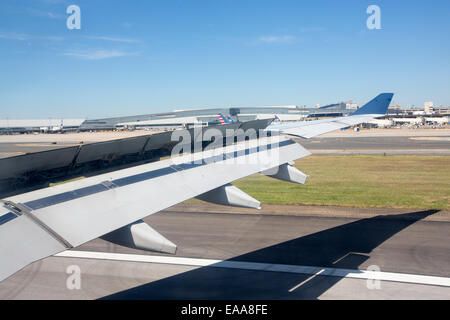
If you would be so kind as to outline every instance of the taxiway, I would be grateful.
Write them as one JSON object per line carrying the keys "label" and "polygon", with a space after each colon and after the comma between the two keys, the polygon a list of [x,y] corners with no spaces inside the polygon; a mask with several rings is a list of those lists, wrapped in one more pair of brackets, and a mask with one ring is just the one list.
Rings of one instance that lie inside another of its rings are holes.
{"label": "taxiway", "polygon": [[[447,212],[379,209],[372,212],[361,210],[362,218],[358,218],[359,209],[342,209],[341,214],[330,216],[316,208],[315,213],[309,216],[307,206],[302,214],[289,215],[289,208],[281,214],[274,208],[268,209],[262,214],[249,214],[235,208],[227,213],[227,207],[217,212],[201,212],[202,204],[187,204],[192,208],[197,208],[197,212],[184,210],[186,203],[144,219],[153,227],[179,246],[176,255],[159,254],[125,248],[97,239],[58,257],[51,257],[31,265],[0,284],[0,298],[5,299],[295,299],[450,299],[450,220]],[[81,269],[81,290],[69,290],[66,285],[68,267],[74,265]],[[375,278],[363,272],[379,267],[379,286],[373,286]]]}

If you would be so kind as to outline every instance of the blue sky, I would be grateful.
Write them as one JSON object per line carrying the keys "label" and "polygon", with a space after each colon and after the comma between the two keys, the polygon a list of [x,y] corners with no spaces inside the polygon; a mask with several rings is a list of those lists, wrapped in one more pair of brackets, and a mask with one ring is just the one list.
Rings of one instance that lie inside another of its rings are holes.
{"label": "blue sky", "polygon": [[[193,0],[189,1],[51,0],[1,0],[0,5],[0,118],[105,117],[219,106],[305,105],[324,104],[352,99],[360,105],[381,92],[395,92],[394,104],[423,106],[424,101],[434,101],[436,105],[450,105],[450,2],[446,0],[422,1],[391,0],[300,1],[246,1]],[[73,3],[81,8],[81,30],[69,30],[66,26],[66,8]],[[370,30],[366,28],[367,7],[372,4],[380,5],[382,30]]]}

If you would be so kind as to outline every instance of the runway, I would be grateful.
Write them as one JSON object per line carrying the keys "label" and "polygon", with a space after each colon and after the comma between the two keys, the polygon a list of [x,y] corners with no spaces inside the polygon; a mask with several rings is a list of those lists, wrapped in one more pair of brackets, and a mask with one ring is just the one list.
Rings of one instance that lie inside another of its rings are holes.
{"label": "runway", "polygon": [[[436,137],[404,137],[400,136],[394,137],[388,137],[384,136],[378,137],[351,137],[323,137],[308,139],[304,139],[294,138],[296,141],[314,154],[427,154],[450,155],[450,136]],[[49,142],[2,142],[0,138],[0,158],[12,156],[27,153],[36,152],[55,149],[77,145],[74,141],[55,141],[55,145]]]}
{"label": "runway", "polygon": [[[200,212],[189,212],[183,209],[191,204],[183,204],[144,219],[150,225],[179,246],[176,255],[159,254],[125,248],[97,239],[59,257],[52,257],[33,264],[0,284],[0,298],[5,299],[192,299],[450,299],[450,287],[446,286],[450,277],[450,221],[448,215],[433,211],[420,212],[379,209],[371,213],[363,209],[351,209],[339,215],[331,216],[326,213],[329,209],[324,208],[323,213],[316,206],[314,214],[289,215],[289,206],[282,213],[282,208],[268,209],[262,214],[254,214],[234,208],[228,212],[226,207],[220,212],[201,212],[202,205],[192,204]],[[77,266],[81,272],[81,290],[68,290],[66,283],[70,275],[66,273],[68,266]],[[374,268],[382,272],[373,274]]]}
{"label": "runway", "polygon": [[314,154],[425,154],[450,155],[450,137],[402,137],[399,136],[395,137],[323,137],[308,139],[294,139]]}

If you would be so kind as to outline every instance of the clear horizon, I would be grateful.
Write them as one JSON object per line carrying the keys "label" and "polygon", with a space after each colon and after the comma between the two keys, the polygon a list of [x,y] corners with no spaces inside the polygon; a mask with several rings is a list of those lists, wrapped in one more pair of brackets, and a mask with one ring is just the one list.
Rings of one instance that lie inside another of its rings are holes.
{"label": "clear horizon", "polygon": [[[0,4],[0,119],[99,118],[220,107],[243,106],[305,105],[310,107],[351,100],[360,106],[382,92],[395,92],[393,104],[400,104],[405,108],[413,106],[422,108],[425,101],[433,101],[436,106],[450,106],[450,61],[449,56],[450,4],[447,0],[425,1],[315,1],[199,1],[193,2],[171,1],[105,1],[27,0],[21,1],[4,0]],[[381,12],[381,30],[369,30],[366,23],[370,15],[366,11],[371,4],[379,5]],[[81,13],[81,29],[68,30],[66,23],[69,16],[66,11],[71,4],[79,6]]]}

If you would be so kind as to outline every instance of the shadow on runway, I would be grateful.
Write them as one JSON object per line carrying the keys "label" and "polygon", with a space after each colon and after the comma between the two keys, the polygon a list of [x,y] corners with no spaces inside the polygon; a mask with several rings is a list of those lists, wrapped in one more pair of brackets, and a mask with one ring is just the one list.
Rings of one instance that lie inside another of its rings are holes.
{"label": "shadow on runway", "polygon": [[[342,278],[327,276],[310,277],[311,275],[204,267],[145,284],[104,297],[103,299],[316,299],[338,282]],[[239,261],[326,267],[349,269],[356,269],[369,259],[371,252],[385,241],[414,223],[438,212],[438,210],[425,211],[389,216],[379,216],[360,220],[315,233],[231,258],[229,261]]]}

